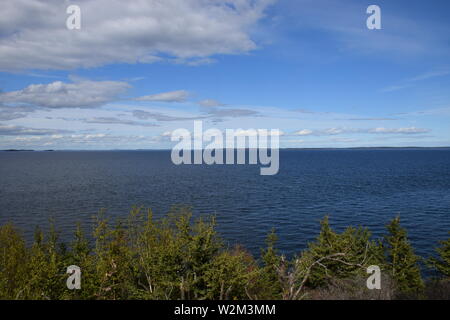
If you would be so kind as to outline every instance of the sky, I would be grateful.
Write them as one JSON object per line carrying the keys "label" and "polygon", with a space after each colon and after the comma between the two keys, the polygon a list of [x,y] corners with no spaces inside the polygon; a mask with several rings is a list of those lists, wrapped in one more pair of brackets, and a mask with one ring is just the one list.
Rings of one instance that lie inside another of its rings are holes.
{"label": "sky", "polygon": [[[414,146],[427,147],[450,146],[450,1],[385,0],[149,0],[145,1],[93,0],[66,1],[56,0],[3,0],[0,5],[0,149],[108,150],[113,149],[169,149],[177,143],[170,140],[171,132],[179,128],[193,129],[195,119],[203,121],[203,129],[280,129],[280,146],[284,148]],[[366,23],[370,15],[366,11],[369,5],[378,5],[381,11],[381,29],[368,29]],[[65,11],[69,5],[79,5],[81,29],[67,29],[66,22],[70,15]]]}

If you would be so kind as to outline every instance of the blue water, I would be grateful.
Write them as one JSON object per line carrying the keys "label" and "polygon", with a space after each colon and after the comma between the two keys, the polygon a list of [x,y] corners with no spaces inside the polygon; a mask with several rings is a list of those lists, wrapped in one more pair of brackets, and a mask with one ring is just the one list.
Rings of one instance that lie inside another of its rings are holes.
{"label": "blue water", "polygon": [[316,237],[319,227],[319,220],[329,213],[331,224],[339,231],[350,225],[368,226],[375,236],[379,236],[390,219],[399,214],[417,253],[425,257],[429,256],[440,240],[446,239],[450,230],[450,149],[382,149],[377,150],[282,150],[280,154],[280,172],[274,176],[260,176],[259,165],[172,165],[169,151],[50,152],[0,152],[0,224],[10,220],[18,225],[30,240],[36,225],[48,226],[49,217],[53,217],[64,239],[71,239],[74,224],[79,221],[88,227],[94,214],[101,208],[106,208],[108,216],[112,218],[125,216],[133,205],[151,207],[157,216],[162,215],[174,204],[192,205],[196,214],[216,214],[220,233],[229,244],[241,243],[257,256],[269,230],[274,226],[279,236],[279,249],[289,255],[297,253]]}

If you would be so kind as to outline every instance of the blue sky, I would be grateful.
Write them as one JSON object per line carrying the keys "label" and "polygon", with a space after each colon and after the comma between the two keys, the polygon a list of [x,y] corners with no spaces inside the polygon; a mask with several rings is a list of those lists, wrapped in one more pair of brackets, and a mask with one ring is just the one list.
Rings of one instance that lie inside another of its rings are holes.
{"label": "blue sky", "polygon": [[[204,128],[280,129],[283,133],[280,142],[282,147],[436,146],[450,146],[450,29],[448,1],[426,1],[238,0],[226,1],[212,0],[96,1],[11,1],[3,1],[0,22],[0,148],[69,149],[153,149],[173,147],[169,133],[178,128],[192,129],[194,120],[204,120]],[[81,30],[68,30],[65,25],[66,9],[71,3],[81,7]],[[382,30],[370,30],[366,27],[367,7],[376,3],[381,9]]]}

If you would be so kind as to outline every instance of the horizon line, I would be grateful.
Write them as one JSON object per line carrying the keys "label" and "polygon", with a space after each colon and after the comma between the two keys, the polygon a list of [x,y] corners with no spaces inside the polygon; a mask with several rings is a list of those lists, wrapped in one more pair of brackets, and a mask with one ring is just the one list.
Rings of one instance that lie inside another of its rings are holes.
{"label": "horizon line", "polygon": [[[390,146],[376,146],[372,147],[303,147],[281,148],[277,148],[280,150],[322,150],[326,149],[331,150],[359,149],[450,149],[450,146],[407,146],[398,147]],[[165,148],[159,149],[144,149],[140,148],[134,149],[23,149],[9,148],[7,149],[0,149],[0,152],[47,152],[70,151],[171,151],[172,149]],[[201,148],[203,149],[193,149],[190,151],[195,151],[199,150],[203,151],[207,149]],[[223,150],[227,150],[230,148],[220,148]],[[231,149],[238,150],[242,150],[242,148],[238,149],[233,148]],[[245,150],[249,150],[252,148],[245,148]],[[219,148],[216,149],[219,150]]]}

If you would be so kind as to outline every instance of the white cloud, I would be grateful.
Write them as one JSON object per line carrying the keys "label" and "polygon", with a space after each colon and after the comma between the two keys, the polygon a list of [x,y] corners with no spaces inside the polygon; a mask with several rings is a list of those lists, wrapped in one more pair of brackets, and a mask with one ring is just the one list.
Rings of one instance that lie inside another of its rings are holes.
{"label": "white cloud", "polygon": [[356,121],[392,121],[397,120],[399,119],[384,117],[361,117],[359,118],[353,118],[345,119],[343,120]]}
{"label": "white cloud", "polygon": [[449,116],[450,114],[450,107],[445,107],[441,108],[437,108],[425,110],[422,110],[410,112],[401,113],[393,114],[391,115],[398,116]]}
{"label": "white cloud", "polygon": [[248,109],[224,109],[210,108],[212,109],[208,109],[206,113],[210,115],[214,118],[220,120],[218,119],[225,118],[230,118],[247,117],[251,117],[260,116],[260,112]]}
{"label": "white cloud", "polygon": [[5,0],[1,2],[0,39],[0,70],[49,69],[70,69],[82,67],[94,67],[112,63],[150,63],[164,59],[173,60],[177,63],[185,63],[193,65],[212,62],[211,56],[218,54],[231,54],[247,52],[257,47],[251,38],[250,31],[264,15],[264,11],[273,0],[148,0],[137,0],[133,1],[113,0],[80,1],[76,3],[81,9],[81,30],[67,30],[65,23],[67,18],[66,9],[69,2],[57,0]]}
{"label": "white cloud", "polygon": [[82,119],[85,123],[100,124],[104,124],[111,125],[109,124],[126,125],[135,126],[150,127],[154,127],[158,126],[157,124],[140,122],[131,120],[117,118],[115,117],[93,117],[95,118]]}
{"label": "white cloud", "polygon": [[6,121],[23,118],[27,116],[31,112],[35,111],[35,108],[30,106],[8,106],[0,105],[0,121]]}
{"label": "white cloud", "polygon": [[431,131],[428,129],[412,127],[398,128],[389,128],[379,127],[377,128],[371,128],[367,129],[363,128],[332,128],[316,130],[304,129],[294,132],[294,135],[305,136],[329,136],[336,135],[357,133],[378,134],[418,134],[427,133]]}
{"label": "white cloud", "polygon": [[381,128],[377,128],[371,129],[370,128],[369,133],[373,133],[392,134],[415,134],[426,133],[430,131],[431,130],[426,129],[413,127],[401,128],[387,128],[379,127]]}
{"label": "white cloud", "polygon": [[301,130],[300,130],[294,133],[296,135],[305,136],[310,135],[314,132],[311,130],[307,129],[303,129]]}
{"label": "white cloud", "polygon": [[13,103],[26,104],[40,107],[53,108],[89,108],[102,106],[104,104],[116,100],[119,95],[127,90],[130,86],[128,83],[115,81],[94,81],[82,80],[72,83],[65,83],[60,81],[56,81],[48,84],[33,84],[21,90],[8,92],[0,94],[0,102],[7,103]]}
{"label": "white cloud", "polygon": [[148,101],[169,102],[182,102],[186,101],[189,95],[189,93],[185,90],[178,90],[176,91],[166,92],[162,93],[144,96],[136,98],[135,99],[135,100],[140,101]]}
{"label": "white cloud", "polygon": [[381,89],[381,92],[385,92],[386,93],[401,90],[406,88],[410,88],[411,86],[411,84],[405,84],[403,85],[395,85],[389,86],[385,88]]}
{"label": "white cloud", "polygon": [[415,82],[427,80],[438,77],[446,76],[450,74],[449,70],[446,69],[444,70],[433,71],[421,74],[403,81],[403,84],[389,86],[381,90],[381,92],[390,92],[400,90],[406,88],[412,87]]}
{"label": "white cloud", "polygon": [[206,99],[198,102],[200,106],[205,107],[214,107],[223,106],[225,105],[216,100],[212,99]]}
{"label": "white cloud", "polygon": [[445,76],[450,74],[450,71],[448,70],[442,70],[438,71],[434,71],[425,73],[417,76],[410,79],[407,80],[412,82],[417,81],[425,80],[437,77]]}
{"label": "white cloud", "polygon": [[1,125],[0,123],[0,136],[7,136],[28,135],[34,136],[47,135],[53,135],[58,134],[63,132],[67,132],[67,130],[46,129],[36,128],[28,128],[20,126],[12,125]]}
{"label": "white cloud", "polygon": [[152,112],[140,110],[134,110],[132,113],[134,117],[135,117],[142,120],[154,119],[157,121],[161,121],[165,122],[170,121],[177,121],[192,120],[208,118],[204,116],[195,116],[191,117],[185,116],[174,116],[157,112]]}
{"label": "white cloud", "polygon": [[241,136],[261,136],[265,134],[267,134],[267,136],[283,136],[284,134],[284,132],[280,130],[268,130],[265,132],[263,132],[257,129],[236,129],[234,132],[234,136],[238,137]]}
{"label": "white cloud", "polygon": [[131,147],[140,148],[151,148],[157,139],[151,136],[150,137],[141,135],[115,135],[100,133],[84,133],[82,134],[52,135],[30,136],[19,136],[10,138],[6,137],[0,141],[0,149],[17,148],[46,149],[51,147],[57,149],[83,149],[87,150],[91,149],[95,150],[106,149],[115,149],[119,148],[128,149]]}

